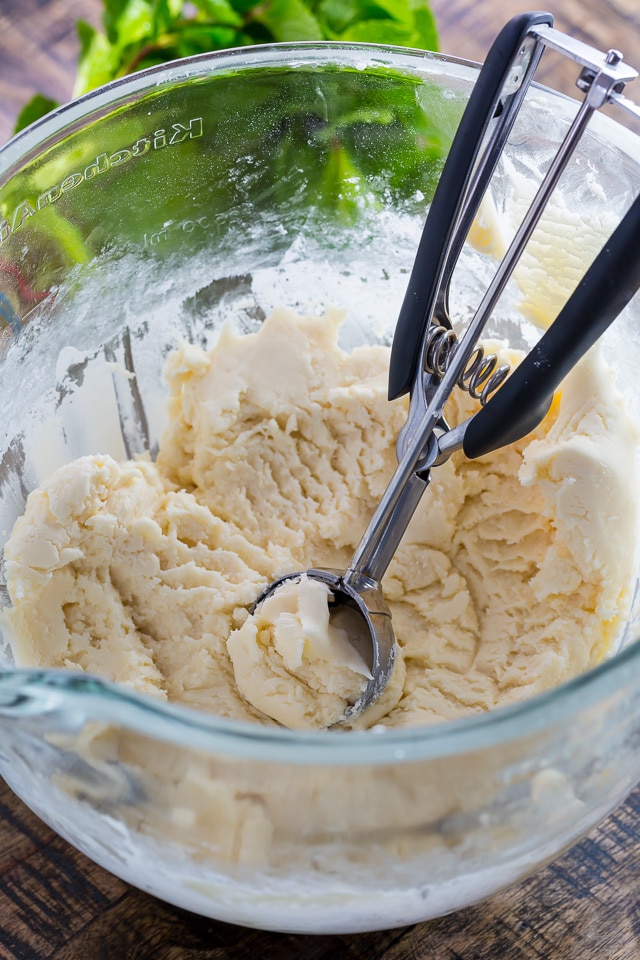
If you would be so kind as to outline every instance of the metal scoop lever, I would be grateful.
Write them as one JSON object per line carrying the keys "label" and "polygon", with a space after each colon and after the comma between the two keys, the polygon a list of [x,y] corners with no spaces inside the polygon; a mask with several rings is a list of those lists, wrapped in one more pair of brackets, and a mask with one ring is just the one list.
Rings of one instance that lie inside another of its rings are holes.
{"label": "metal scoop lever", "polygon": [[[401,394],[413,383],[408,421],[398,446],[398,466],[345,572],[316,569],[307,570],[305,575],[329,585],[334,610],[345,604],[361,613],[362,635],[351,639],[369,666],[371,677],[356,704],[349,705],[341,722],[350,722],[380,697],[392,673],[396,643],[389,611],[379,585],[429,481],[429,468],[438,452],[435,428],[447,428],[440,414],[456,380],[449,377],[442,383],[422,375],[421,359],[425,335],[436,307],[442,303],[442,318],[446,317],[446,290],[465,240],[539,61],[543,45],[529,33],[534,27],[549,27],[554,21],[548,13],[529,13],[512,18],[496,38],[480,71],[449,152],[430,207],[393,342],[389,388],[390,399]],[[256,607],[283,582],[303,575],[299,572],[277,579],[259,596]]]}
{"label": "metal scoop lever", "polygon": [[519,15],[511,19],[500,32],[487,54],[458,127],[430,207],[399,316],[392,347],[389,375],[389,400],[408,393],[422,367],[423,347],[427,330],[435,315],[439,324],[448,325],[448,287],[469,230],[494,172],[544,49],[543,44],[530,32],[537,27],[552,27],[553,18],[550,13],[534,12]]}
{"label": "metal scoop lever", "polygon": [[[594,111],[620,93],[625,82],[638,74],[616,59],[574,42],[553,30],[550,14],[532,13],[513,18],[496,39],[483,66],[455,136],[428,215],[393,342],[388,393],[391,399],[411,390],[408,418],[397,442],[398,465],[346,571],[311,569],[305,574],[329,586],[334,611],[345,607],[360,613],[362,630],[351,640],[369,665],[371,675],[357,703],[350,705],[339,722],[348,724],[382,695],[393,670],[395,641],[390,614],[379,585],[429,482],[431,468],[445,461],[453,451],[462,448],[471,459],[522,437],[542,420],[558,382],[614,319],[640,286],[640,255],[632,255],[637,242],[640,207],[637,200],[552,327],[513,375],[476,415],[451,431],[444,419],[445,404],[454,387],[461,384],[480,335],[543,212],[550,195]],[[542,52],[547,43],[581,64],[585,99],[496,273],[443,374],[430,370],[426,357],[434,323],[451,328],[447,304],[449,283],[469,229],[498,162]],[[276,580],[261,594],[256,606],[284,581],[304,575],[299,572]],[[626,279],[621,292],[608,270],[612,262]],[[586,324],[590,311],[595,321]]]}
{"label": "metal scoop lever", "polygon": [[514,371],[506,382],[477,414],[439,438],[439,454],[435,462],[439,463],[457,449],[462,449],[466,457],[474,459],[521,439],[538,426],[550,408],[554,392],[567,374],[595,343],[628,304],[640,287],[640,195],[595,259],[554,322]]}

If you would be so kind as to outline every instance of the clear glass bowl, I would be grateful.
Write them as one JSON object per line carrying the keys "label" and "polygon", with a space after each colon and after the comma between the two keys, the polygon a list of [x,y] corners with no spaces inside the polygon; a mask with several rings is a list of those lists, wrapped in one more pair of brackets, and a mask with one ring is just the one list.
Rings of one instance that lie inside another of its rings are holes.
{"label": "clear glass bowl", "polygon": [[[97,451],[121,457],[155,449],[165,424],[161,370],[168,350],[182,337],[207,345],[226,316],[249,332],[278,303],[314,313],[326,304],[358,306],[343,334],[344,345],[390,340],[430,196],[476,73],[475,66],[435,55],[366,45],[301,44],[256,48],[194,58],[132,76],[70,104],[22,133],[0,151],[0,457],[0,530],[3,544],[30,491],[60,463]],[[353,932],[413,923],[465,906],[532,872],[582,835],[613,808],[640,778],[640,655],[636,620],[628,624],[619,653],[595,670],[519,706],[422,729],[307,734],[245,725],[146,699],[79,673],[15,669],[8,648],[0,656],[0,773],[35,812],[88,856],[126,880],[172,903],[221,920],[280,931]],[[576,214],[575,253],[583,267],[640,186],[640,143],[608,119],[596,121],[577,152],[577,175],[562,181],[562,201]],[[575,110],[573,101],[538,88],[510,140],[509,163],[535,181]],[[639,308],[633,305],[608,334],[604,346],[638,422]],[[516,344],[531,343],[534,329],[510,306],[492,325]],[[491,269],[490,258],[467,250],[465,271],[473,289]],[[497,206],[507,206],[514,193],[507,164],[492,191]],[[553,284],[549,294],[561,302],[567,291]]]}

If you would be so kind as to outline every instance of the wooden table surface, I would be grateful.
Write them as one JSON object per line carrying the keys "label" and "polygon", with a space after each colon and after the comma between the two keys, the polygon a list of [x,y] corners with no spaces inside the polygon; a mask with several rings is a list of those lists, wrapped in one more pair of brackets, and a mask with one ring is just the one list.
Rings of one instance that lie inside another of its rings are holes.
{"label": "wooden table surface", "polygon": [[[169,906],[128,886],[81,855],[31,814],[0,779],[0,960],[279,960],[629,960],[640,960],[640,788],[599,827],[554,864],[508,891],[454,915],[409,928],[371,934],[312,937],[264,933],[206,920]],[[100,0],[0,0],[0,143],[9,137],[19,107],[38,89],[59,100],[70,98],[76,53],[75,22],[80,17],[97,25],[100,17]],[[556,25],[602,48],[619,47],[629,62],[640,67],[640,0],[557,0],[541,7],[555,13]],[[444,52],[481,60],[498,28],[510,15],[537,6],[518,0],[433,0]],[[551,58],[542,79],[570,93],[573,89],[573,72]]]}

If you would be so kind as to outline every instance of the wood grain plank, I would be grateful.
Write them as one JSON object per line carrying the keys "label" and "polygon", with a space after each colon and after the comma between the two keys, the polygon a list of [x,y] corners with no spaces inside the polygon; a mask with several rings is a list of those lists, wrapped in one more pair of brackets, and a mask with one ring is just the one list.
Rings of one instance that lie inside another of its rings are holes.
{"label": "wood grain plank", "polygon": [[[600,49],[621,48],[628,62],[640,70],[640,3],[636,0],[622,0],[627,6],[621,6],[621,0],[563,0],[559,2],[535,4],[526,0],[509,0],[508,4],[495,0],[432,0],[432,5],[439,27],[442,53],[482,62],[494,37],[509,17],[533,9],[548,10],[554,14],[555,26]],[[537,75],[538,80],[574,97],[578,95],[575,85],[577,75],[576,66],[553,51],[546,51]],[[640,81],[636,81],[636,93],[629,86],[629,95],[640,100]]]}
{"label": "wood grain plank", "polygon": [[170,906],[132,888],[95,865],[45,827],[2,785],[0,789],[0,817],[34,846],[10,872],[0,872],[0,960],[167,960],[249,960],[335,960],[504,960],[637,960],[640,955],[640,871],[636,865],[640,844],[640,789],[636,791],[604,824],[555,863],[533,877],[475,907],[412,928],[349,936],[307,936],[267,933],[208,920]]}
{"label": "wood grain plank", "polygon": [[66,102],[71,96],[79,47],[76,32],[76,20],[83,19],[97,26],[100,21],[102,5],[99,0],[9,0],[0,0],[0,142],[4,142],[11,134],[17,116],[24,105],[38,91],[60,102]]}
{"label": "wood grain plank", "polygon": [[32,955],[42,960],[50,956],[93,917],[101,915],[110,904],[128,891],[128,886],[87,859],[47,827],[19,801],[4,782],[0,780],[0,839],[3,843],[0,865],[0,960],[30,960]]}

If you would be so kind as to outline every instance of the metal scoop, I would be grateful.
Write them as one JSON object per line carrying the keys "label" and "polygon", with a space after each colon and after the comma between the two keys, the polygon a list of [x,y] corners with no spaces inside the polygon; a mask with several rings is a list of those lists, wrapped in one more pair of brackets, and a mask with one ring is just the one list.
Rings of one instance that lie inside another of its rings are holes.
{"label": "metal scoop", "polygon": [[[396,643],[389,611],[379,585],[429,482],[431,470],[461,448],[468,458],[476,458],[522,438],[539,424],[548,411],[557,385],[631,300],[640,286],[640,196],[633,204],[547,332],[496,393],[507,371],[495,369],[492,358],[486,358],[476,344],[593,112],[606,103],[615,103],[640,118],[640,109],[621,94],[625,83],[637,76],[617,52],[602,53],[553,29],[551,14],[533,13],[514,17],[499,34],[488,55],[465,110],[432,201],[396,329],[390,362],[389,399],[410,393],[409,414],[397,442],[398,466],[345,572],[310,568],[305,575],[330,587],[332,614],[352,610],[350,638],[369,666],[371,676],[357,702],[349,706],[339,723],[350,723],[380,697],[392,673]],[[547,45],[567,55],[583,67],[577,84],[586,96],[540,187],[463,336],[458,340],[451,327],[448,306],[449,286],[458,258],[541,56]],[[456,384],[481,399],[481,411],[451,430],[444,418],[444,406]],[[303,575],[299,572],[276,579],[259,597],[256,607],[283,582]]]}

